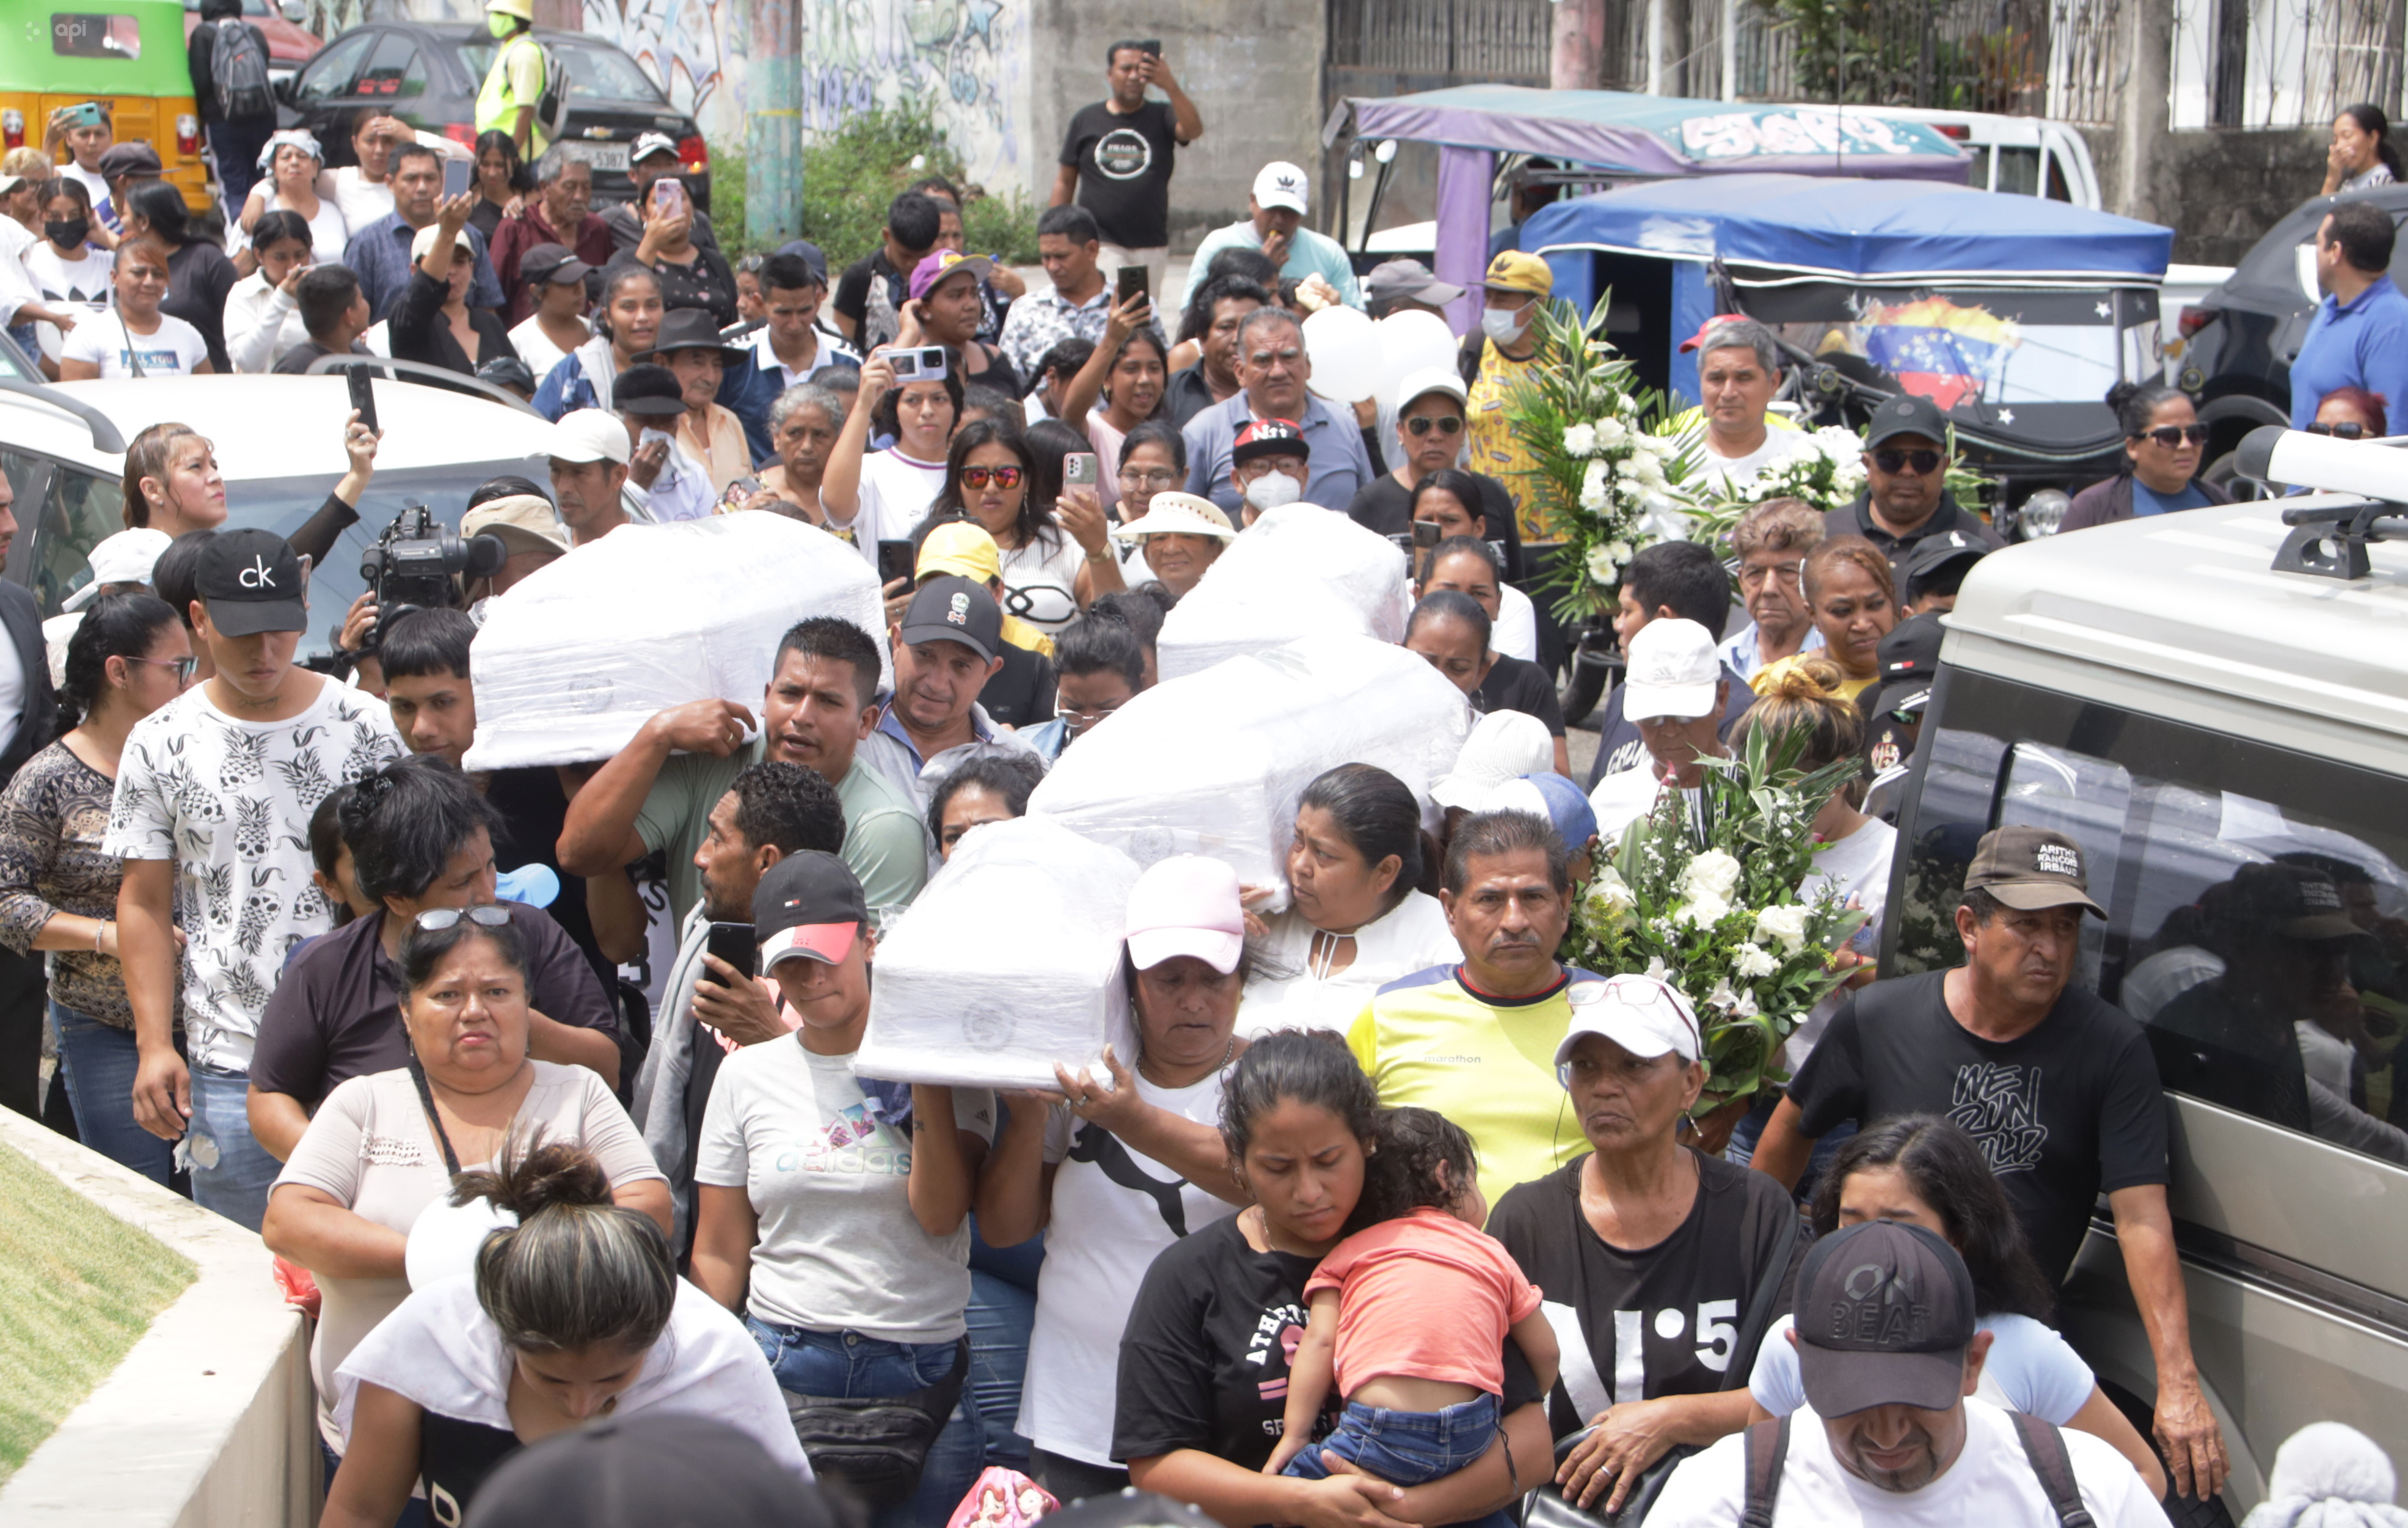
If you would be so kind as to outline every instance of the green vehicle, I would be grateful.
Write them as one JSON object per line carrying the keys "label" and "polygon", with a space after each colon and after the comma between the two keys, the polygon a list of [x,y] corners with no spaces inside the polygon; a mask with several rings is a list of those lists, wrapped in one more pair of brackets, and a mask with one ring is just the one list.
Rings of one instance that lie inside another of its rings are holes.
{"label": "green vehicle", "polygon": [[208,165],[203,157],[202,130],[187,61],[185,14],[179,0],[100,0],[94,8],[81,9],[46,0],[0,0],[0,35],[25,40],[0,51],[0,147],[34,146],[50,150],[55,163],[69,157],[64,146],[44,143],[45,129],[54,110],[88,102],[98,102],[109,120],[114,142],[147,141],[158,154],[167,180],[177,185],[195,212],[209,206]]}

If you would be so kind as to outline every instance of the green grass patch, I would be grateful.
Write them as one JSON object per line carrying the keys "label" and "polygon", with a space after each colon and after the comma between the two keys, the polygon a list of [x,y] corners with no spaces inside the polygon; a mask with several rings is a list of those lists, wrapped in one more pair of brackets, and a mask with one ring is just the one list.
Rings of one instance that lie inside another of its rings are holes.
{"label": "green grass patch", "polygon": [[6,1480],[122,1360],[155,1317],[197,1276],[194,1264],[152,1236],[122,1221],[76,1193],[22,1154],[0,1145],[0,1480]]}

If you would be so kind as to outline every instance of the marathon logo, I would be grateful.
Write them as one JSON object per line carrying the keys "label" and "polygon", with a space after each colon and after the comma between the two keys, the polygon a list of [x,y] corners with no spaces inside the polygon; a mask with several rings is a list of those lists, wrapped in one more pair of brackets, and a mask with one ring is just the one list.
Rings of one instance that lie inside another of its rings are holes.
{"label": "marathon logo", "polygon": [[2082,872],[2078,852],[2071,846],[2051,843],[2040,845],[2036,851],[2036,867],[2041,873],[2079,878]]}

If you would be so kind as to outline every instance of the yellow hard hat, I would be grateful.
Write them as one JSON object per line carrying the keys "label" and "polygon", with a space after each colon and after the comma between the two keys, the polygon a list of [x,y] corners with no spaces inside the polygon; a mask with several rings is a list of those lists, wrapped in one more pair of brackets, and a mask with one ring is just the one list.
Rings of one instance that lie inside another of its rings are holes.
{"label": "yellow hard hat", "polygon": [[534,20],[531,0],[488,0],[485,8],[488,14],[503,14],[532,23]]}

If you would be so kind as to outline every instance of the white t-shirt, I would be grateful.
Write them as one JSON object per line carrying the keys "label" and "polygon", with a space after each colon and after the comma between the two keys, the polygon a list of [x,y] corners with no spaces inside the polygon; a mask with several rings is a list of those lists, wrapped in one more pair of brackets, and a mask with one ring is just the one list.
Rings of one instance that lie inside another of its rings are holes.
{"label": "white t-shirt", "polygon": [[1727,457],[1716,454],[1711,443],[1711,436],[1700,426],[1698,440],[1697,490],[1732,492],[1744,486],[1762,468],[1785,457],[1808,438],[1801,432],[1767,423],[1765,443],[1744,456]]}
{"label": "white t-shirt", "polygon": [[1356,954],[1352,965],[1325,979],[1314,978],[1310,963],[1315,930],[1292,910],[1270,918],[1265,944],[1266,963],[1288,973],[1281,976],[1258,976],[1246,985],[1238,1016],[1238,1032],[1250,1039],[1281,1028],[1317,1029],[1345,1033],[1381,986],[1431,967],[1457,963],[1462,955],[1437,899],[1412,890],[1395,908],[1354,931]]}
{"label": "white t-shirt", "polygon": [[[1995,1336],[1975,1395],[1994,1405],[2035,1416],[2062,1427],[2086,1405],[2098,1386],[2094,1374],[2059,1334],[2039,1321],[2021,1315],[2002,1314],[1979,1318],[1976,1328]],[[1786,1314],[1776,1320],[1762,1340],[1750,1378],[1750,1393],[1775,1417],[1802,1410],[1807,1405],[1799,1373],[1797,1352],[1787,1335],[1795,1321]]]}
{"label": "white t-shirt", "polygon": [[23,252],[23,266],[46,302],[72,301],[105,305],[114,299],[111,282],[112,258],[108,252],[87,243],[74,259],[65,258],[46,239],[37,239]]}
{"label": "white t-shirt", "polygon": [[875,574],[878,567],[878,542],[882,540],[907,541],[944,485],[945,465],[920,462],[893,448],[866,454],[862,461],[856,513],[848,526],[830,526],[829,529],[850,532],[856,548]]}
{"label": "white t-shirt", "polygon": [[[723,1061],[707,1105],[696,1154],[696,1184],[746,1189],[760,1224],[751,1263],[749,1312],[764,1323],[822,1331],[853,1330],[881,1340],[919,1344],[953,1341],[963,1335],[969,1290],[968,1218],[947,1237],[930,1237],[914,1217],[908,1200],[910,1136],[871,1115],[850,1057],[807,1053],[798,1039],[744,1046]],[[995,1101],[987,1089],[953,1089],[955,1122],[960,1129],[991,1138]]]}
{"label": "white t-shirt", "polygon": [[[1877,955],[1897,833],[1892,826],[1869,816],[1853,833],[1816,852],[1812,871],[1799,888],[1800,901],[1808,901],[1830,891],[1843,901],[1853,896],[1868,915],[1867,922],[1846,947],[1865,956]],[[1834,991],[1818,1003],[1785,1044],[1784,1058],[1793,1074],[1803,1064],[1844,995]]]}
{"label": "white t-shirt", "polygon": [[532,315],[509,330],[508,336],[517,354],[539,382],[570,353],[561,349],[544,333],[539,317]]}
{"label": "white t-shirt", "polygon": [[138,353],[143,375],[156,377],[190,375],[208,360],[207,344],[197,330],[185,321],[164,312],[157,315],[157,330],[148,335],[134,333],[116,312],[81,320],[64,340],[61,358],[96,364],[104,379],[134,376],[134,357]]}
{"label": "white t-shirt", "polygon": [[[332,172],[332,196],[347,230],[356,230],[395,210],[390,185],[365,180],[357,166],[339,167]],[[328,263],[327,256],[313,251],[313,257],[320,263]],[[316,237],[316,224],[313,221],[313,241]]]}
{"label": "white t-shirt", "polygon": [[136,725],[123,747],[104,851],[125,858],[176,861],[178,919],[190,942],[181,966],[184,1015],[193,1063],[236,1073],[247,1072],[259,1018],[292,946],[332,927],[330,908],[312,884],[308,822],[321,800],[338,785],[358,780],[407,752],[381,700],[323,679],[317,699],[288,720],[255,723],[228,716],[208,700],[207,684],[196,685]]}
{"label": "white t-shirt", "polygon": [[[341,263],[348,245],[349,227],[358,225],[349,223],[338,203],[328,197],[320,197],[317,216],[306,218],[311,236],[311,264],[327,265]],[[299,210],[285,207],[280,198],[272,203],[271,210]],[[392,210],[390,191],[380,187],[384,193],[385,210]]]}
{"label": "white t-shirt", "polygon": [[1056,527],[1044,530],[1019,548],[1000,551],[1001,576],[1005,588],[1004,610],[1049,634],[1058,633],[1079,617],[1079,607],[1075,596],[1076,579],[1085,561],[1085,553],[1067,532]]}
{"label": "white t-shirt", "polygon": [[[428,1206],[448,1194],[451,1180],[417,1090],[407,1069],[349,1078],[326,1096],[275,1185],[298,1184],[319,1189],[374,1224],[406,1233]],[[547,1142],[581,1146],[595,1156],[614,1187],[662,1176],[617,1099],[596,1074],[585,1068],[536,1060],[534,1081],[512,1121],[512,1130],[524,1139],[539,1131]],[[337,1443],[333,1416],[336,1374],[354,1347],[411,1293],[404,1278],[348,1278],[318,1274],[322,1304],[311,1351],[311,1369],[320,1400],[322,1432]]]}
{"label": "white t-shirt", "polygon": [[[1111,1134],[1058,1106],[1048,1120],[1043,1160],[1058,1165],[1052,1192],[1051,1215],[1016,1430],[1040,1449],[1103,1468],[1112,1467],[1113,1390],[1097,1377],[1115,1374],[1123,1332],[1144,1275],[1160,1250],[1235,1211],[1237,1206],[1185,1182],[1166,1166],[1129,1149]],[[1206,1125],[1218,1122],[1226,1071],[1185,1088],[1166,1089],[1138,1077],[1139,1097],[1180,1117]],[[1152,1192],[1125,1186],[1131,1173],[1159,1186]]]}
{"label": "white t-shirt", "polygon": [[1538,651],[1534,605],[1528,597],[1512,584],[1499,584],[1499,611],[1493,627],[1491,641],[1494,651],[1527,662],[1537,662]]}
{"label": "white t-shirt", "polygon": [[1606,774],[1590,792],[1589,800],[1597,819],[1601,844],[1615,845],[1628,823],[1653,811],[1662,786],[1653,758],[1643,755],[1638,766]]}
{"label": "white t-shirt", "polygon": [[[1772,1520],[1775,1528],[2058,1528],[2059,1521],[2005,1412],[1977,1397],[1964,1402],[1968,1435],[1963,1450],[1943,1474],[1914,1492],[1888,1492],[1846,1472],[1836,1460],[1821,1420],[1810,1410],[1798,1410]],[[1732,1528],[1745,1503],[1744,1434],[1734,1433],[1677,1467],[1647,1518],[1648,1528]],[[2100,1528],[2166,1528],[2167,1519],[2132,1466],[2106,1442],[2086,1433],[2068,1431],[2063,1434],[2083,1502]]]}

